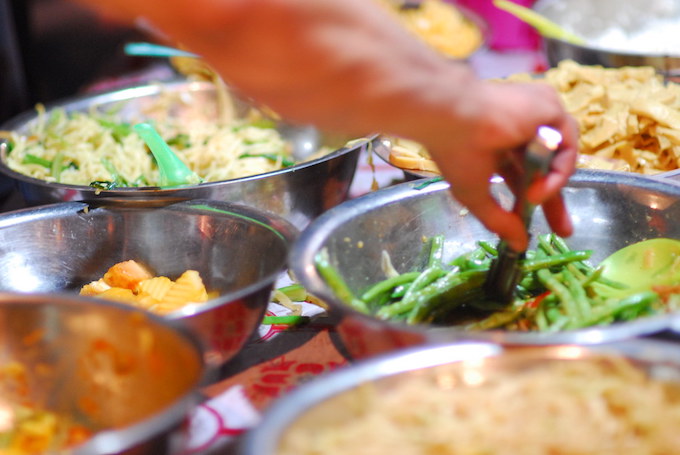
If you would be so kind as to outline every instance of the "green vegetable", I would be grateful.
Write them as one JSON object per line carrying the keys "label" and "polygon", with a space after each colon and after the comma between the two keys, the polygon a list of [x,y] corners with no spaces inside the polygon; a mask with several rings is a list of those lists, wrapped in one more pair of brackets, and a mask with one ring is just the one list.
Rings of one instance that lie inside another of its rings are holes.
{"label": "green vegetable", "polygon": [[112,136],[118,143],[122,142],[124,138],[130,135],[132,131],[132,127],[129,123],[123,122],[116,122],[112,121],[102,118],[97,118],[98,123],[105,128],[111,130]]}
{"label": "green vegetable", "polygon": [[310,318],[306,316],[288,315],[290,316],[264,316],[261,324],[268,325],[272,325],[276,324],[285,325],[296,325],[308,322]]}
{"label": "green vegetable", "polygon": [[42,158],[32,154],[26,154],[23,159],[22,162],[24,164],[35,164],[43,166],[47,168],[52,168],[52,161]]}
{"label": "green vegetable", "polygon": [[296,164],[295,161],[289,159],[281,154],[274,154],[270,153],[256,154],[245,153],[238,156],[239,159],[250,158],[264,158],[268,160],[273,162],[277,162],[280,160],[282,167],[290,167]]}
{"label": "green vegetable", "polygon": [[536,249],[529,250],[521,264],[522,274],[514,302],[508,306],[487,301],[483,288],[491,263],[498,251],[488,242],[479,242],[478,247],[444,262],[444,237],[438,235],[430,238],[416,261],[420,266],[402,273],[393,270],[385,279],[375,282],[356,295],[330,263],[326,249],[319,254],[316,265],[322,276],[342,299],[356,309],[381,319],[401,321],[411,324],[459,325],[470,330],[501,329],[543,331],[571,330],[629,320],[670,311],[680,306],[680,294],[671,293],[663,298],[653,289],[617,299],[615,291],[625,285],[602,278],[602,269],[587,263],[592,254],[591,250],[571,250],[563,239],[553,234],[539,236]]}
{"label": "green vegetable", "polygon": [[307,297],[307,291],[302,285],[298,284],[293,284],[283,287],[277,288],[277,290],[285,295],[293,301],[304,301]]}
{"label": "green vegetable", "polygon": [[166,141],[168,145],[176,147],[178,149],[186,149],[190,147],[191,143],[188,134],[180,133]]}

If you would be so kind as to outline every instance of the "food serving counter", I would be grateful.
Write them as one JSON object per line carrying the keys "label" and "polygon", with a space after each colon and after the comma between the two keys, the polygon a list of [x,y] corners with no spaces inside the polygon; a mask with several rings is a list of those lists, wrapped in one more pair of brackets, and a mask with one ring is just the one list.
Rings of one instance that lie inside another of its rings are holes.
{"label": "food serving counter", "polygon": [[[202,389],[204,400],[192,413],[190,425],[190,446],[187,454],[234,454],[239,436],[258,423],[270,404],[297,386],[325,373],[347,365],[350,361],[335,331],[334,320],[323,307],[314,304],[294,302],[289,307],[271,301],[266,316],[289,316],[296,310],[303,318],[293,318],[293,323],[286,323],[285,318],[274,319],[277,323],[266,321],[238,355],[221,368],[218,381]],[[471,63],[481,77],[492,78],[522,72],[533,72],[545,69],[543,57],[539,53],[530,51],[498,53],[486,49],[472,57]],[[355,198],[376,188],[383,188],[404,180],[404,173],[376,157],[363,154],[350,191],[350,198]],[[4,212],[24,207],[22,196],[13,190],[4,194],[0,208]],[[276,287],[289,284],[291,280],[284,273]]]}

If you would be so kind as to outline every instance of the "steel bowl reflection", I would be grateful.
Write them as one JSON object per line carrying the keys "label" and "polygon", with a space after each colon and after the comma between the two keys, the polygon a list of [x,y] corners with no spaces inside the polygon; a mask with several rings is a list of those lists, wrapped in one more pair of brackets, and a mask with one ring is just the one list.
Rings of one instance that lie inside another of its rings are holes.
{"label": "steel bowl reflection", "polygon": [[[639,397],[627,397],[628,388],[612,384],[634,384],[641,395],[649,392],[649,407],[658,410],[657,405],[670,414],[677,412],[677,399],[660,402],[651,390],[666,387],[671,397],[680,385],[680,360],[675,343],[644,340],[635,340],[610,345],[585,347],[571,345],[510,349],[487,343],[461,343],[413,348],[356,363],[301,386],[272,405],[259,425],[247,433],[241,446],[240,455],[273,455],[325,453],[427,453],[431,450],[448,453],[560,453],[557,441],[568,431],[581,431],[580,436],[569,442],[570,448],[594,437],[606,447],[620,443],[617,433],[595,430],[599,426],[583,427],[590,416],[617,427],[631,421],[623,410],[628,406],[637,415],[646,413],[635,406]],[[648,433],[633,435],[635,447],[656,446],[660,441]],[[612,413],[595,411],[584,417],[582,409],[598,409],[609,400],[617,402]],[[666,450],[678,441],[671,435],[664,441]],[[588,389],[600,379],[610,387]],[[510,410],[529,408],[521,419]],[[530,382],[533,373],[542,379],[542,383]],[[659,422],[650,415],[649,426]],[[666,435],[675,433],[669,424]],[[546,396],[547,390],[562,392]],[[566,410],[581,409],[576,415]],[[632,377],[618,372],[632,372]],[[599,373],[586,379],[593,371]]]}
{"label": "steel bowl reflection", "polygon": [[[0,293],[0,389],[3,420],[12,416],[14,434],[3,427],[3,445],[13,442],[8,453],[65,453],[54,446],[45,450],[46,443],[60,444],[61,431],[78,427],[81,439],[68,453],[81,454],[135,454],[180,453],[188,437],[186,423],[189,412],[199,402],[198,389],[209,375],[203,360],[203,347],[197,337],[180,324],[125,305],[70,295]],[[26,413],[36,412],[32,428],[23,425]],[[45,413],[54,418],[53,426],[36,417]]]}
{"label": "steel bowl reflection", "polygon": [[196,270],[209,290],[219,295],[203,304],[186,306],[165,315],[168,319],[182,321],[206,342],[206,362],[219,365],[233,357],[258,327],[266,310],[274,283],[287,266],[287,255],[298,230],[282,218],[241,205],[197,200],[153,208],[118,205],[100,200],[99,205],[80,202],[65,202],[6,213],[0,216],[0,290],[27,293],[70,292],[77,293],[83,285],[101,278],[112,265],[122,261],[135,260],[145,265],[158,275],[175,279],[187,270]]}
{"label": "steel bowl reflection", "polygon": [[[355,173],[360,153],[374,141],[373,137],[348,142],[347,138],[323,133],[310,126],[293,125],[275,118],[276,127],[283,138],[290,142],[293,155],[299,164],[270,172],[228,180],[208,182],[190,186],[169,188],[147,187],[101,189],[83,185],[73,185],[44,181],[12,170],[6,163],[11,150],[7,142],[0,141],[0,173],[14,180],[27,205],[32,206],[65,201],[96,201],[100,198],[141,205],[163,205],[189,199],[208,199],[240,203],[281,215],[301,228],[325,210],[346,199]],[[184,102],[187,96],[194,102],[216,103],[215,87],[212,83],[181,80],[137,86],[116,91],[69,99],[46,106],[46,113],[59,108],[67,112],[114,111],[121,119],[138,118],[162,96],[174,95]],[[0,129],[10,131],[25,132],[30,124],[36,122],[39,116],[37,112],[31,110],[6,122]],[[234,109],[238,115],[254,105],[235,96]],[[308,159],[323,146],[331,152],[315,159]]]}
{"label": "steel bowl reflection", "polygon": [[[604,326],[552,332],[495,330],[465,330],[457,326],[441,327],[384,320],[352,309],[316,269],[316,255],[325,248],[330,262],[342,277],[351,291],[358,295],[385,277],[381,266],[383,253],[387,252],[395,269],[399,271],[412,270],[422,258],[423,239],[443,233],[445,240],[445,261],[475,248],[479,239],[497,243],[497,237],[484,228],[478,220],[450,196],[448,183],[442,182],[427,184],[427,180],[416,180],[380,190],[342,204],[319,217],[300,235],[293,248],[290,263],[296,277],[311,293],[326,301],[341,318],[337,328],[344,345],[352,356],[360,358],[417,344],[470,339],[513,345],[529,345],[567,343],[593,344],[662,332],[672,324],[673,316],[655,316]],[[680,185],[632,174],[597,171],[578,171],[563,192],[568,207],[571,211],[575,232],[567,241],[573,249],[593,249],[590,261],[595,264],[625,245],[649,238],[660,237],[680,238],[680,227],[675,221],[680,214]],[[494,182],[492,188],[495,196],[507,207],[511,207],[513,198],[503,182]],[[536,212],[531,231],[535,241],[538,234],[551,232],[542,215]]]}

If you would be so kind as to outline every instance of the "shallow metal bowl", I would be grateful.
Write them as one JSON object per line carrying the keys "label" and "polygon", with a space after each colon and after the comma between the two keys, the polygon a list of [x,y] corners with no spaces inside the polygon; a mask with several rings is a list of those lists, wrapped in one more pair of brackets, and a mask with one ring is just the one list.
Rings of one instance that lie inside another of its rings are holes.
{"label": "shallow metal bowl", "polygon": [[[296,433],[304,441],[299,432],[303,429],[305,435],[322,433],[326,428],[335,428],[343,432],[343,427],[358,420],[370,422],[370,410],[365,407],[371,396],[390,395],[396,386],[431,377],[434,385],[423,393],[445,396],[460,388],[471,387],[489,381],[501,374],[513,375],[535,366],[543,366],[549,363],[604,361],[612,356],[623,357],[631,361],[642,372],[653,378],[680,382],[680,358],[676,344],[649,340],[636,340],[605,346],[587,347],[568,345],[519,349],[509,349],[486,343],[465,343],[415,348],[356,363],[303,385],[277,401],[267,410],[261,423],[246,435],[240,447],[239,455],[280,455],[286,437]],[[394,423],[407,434],[416,427],[421,428],[427,421],[424,417],[436,422],[436,416],[423,410],[416,420],[394,417]],[[527,438],[527,433],[521,431],[515,434],[524,447],[531,452],[532,440]],[[410,396],[403,408],[418,410],[422,402]],[[330,438],[325,442],[328,452],[349,453],[346,448],[334,447]],[[467,409],[468,418],[475,418],[475,411],[483,415],[488,409]],[[448,441],[444,438],[437,441],[451,449],[455,446],[455,441]],[[441,409],[449,418],[457,412],[442,405]],[[381,441],[381,433],[376,425],[375,440]],[[490,425],[486,430],[494,432],[494,426]],[[543,403],[536,403],[536,408],[540,408]],[[497,402],[502,407],[507,403]]]}
{"label": "shallow metal bowl", "polygon": [[[337,330],[350,355],[359,358],[416,344],[469,339],[497,342],[512,345],[569,343],[590,344],[611,341],[660,332],[668,328],[673,319],[667,316],[651,317],[609,326],[552,333],[492,330],[488,331],[468,331],[454,327],[434,327],[426,325],[409,325],[381,320],[356,311],[344,303],[317,271],[314,258],[321,249],[327,249],[330,261],[354,293],[359,294],[373,284],[385,278],[380,265],[383,250],[389,253],[394,267],[400,271],[407,271],[418,263],[424,237],[445,234],[445,261],[475,248],[477,240],[497,241],[497,237],[491,233],[450,196],[448,184],[444,182],[422,185],[428,180],[416,180],[383,189],[344,203],[320,216],[298,238],[291,253],[290,264],[297,278],[311,293],[326,301],[341,317]],[[680,185],[639,175],[598,171],[578,171],[563,191],[576,231],[566,242],[574,249],[592,249],[593,254],[590,260],[595,265],[612,252],[630,243],[653,237],[680,238]],[[496,197],[509,208],[513,199],[503,182],[493,182],[492,188]],[[541,212],[537,211],[531,229],[534,239],[541,233],[550,232]]]}
{"label": "shallow metal bowl", "polygon": [[[84,426],[95,433],[75,450],[74,454],[138,454],[179,453],[185,443],[187,414],[199,400],[198,388],[204,381],[208,372],[203,361],[201,342],[180,324],[125,305],[77,296],[57,295],[0,293],[0,367],[4,373],[0,376],[3,416],[16,410],[18,405],[27,404],[34,408],[50,411]],[[23,369],[26,387],[18,387],[9,371],[17,371],[17,364]]]}
{"label": "shallow metal bowl", "polygon": [[175,279],[188,269],[198,271],[208,291],[216,291],[219,296],[203,304],[186,307],[164,316],[171,320],[180,320],[197,333],[206,343],[206,361],[212,364],[222,364],[234,356],[258,327],[267,308],[271,290],[277,278],[286,267],[289,249],[298,231],[282,218],[240,205],[210,201],[188,201],[157,208],[145,208],[102,202],[98,203],[68,202],[21,210],[0,215],[0,290],[26,293],[68,291],[77,293],[84,284],[100,279],[111,266],[118,262],[132,259],[147,265],[155,274]]}
{"label": "shallow metal bowl", "polygon": [[559,61],[570,59],[585,65],[601,65],[607,67],[638,66],[652,66],[664,75],[672,77],[680,76],[680,49],[676,49],[674,53],[664,53],[651,51],[646,53],[619,49],[606,49],[587,42],[594,43],[594,39],[605,30],[614,29],[632,33],[639,31],[648,24],[656,20],[677,17],[680,23],[680,7],[677,3],[664,0],[631,0],[624,2],[613,0],[539,0],[532,6],[535,11],[586,40],[586,45],[579,45],[552,38],[543,38],[548,63],[555,67]]}
{"label": "shallow metal bowl", "polygon": [[[298,126],[280,122],[277,128],[284,138],[292,143],[293,154],[298,161],[304,159],[325,145],[333,151],[327,155],[280,170],[241,178],[178,188],[145,187],[141,188],[121,188],[104,191],[83,185],[69,185],[44,181],[15,172],[6,165],[7,148],[0,143],[0,173],[14,180],[26,203],[31,206],[64,201],[95,201],[101,198],[113,199],[130,204],[147,205],[162,205],[188,199],[209,199],[241,203],[281,215],[301,228],[325,210],[346,199],[355,173],[360,154],[375,138],[359,140],[347,145],[344,139],[323,134],[311,126]],[[138,117],[145,107],[164,93],[190,94],[194,99],[215,100],[215,87],[209,82],[189,82],[182,80],[178,81],[132,87],[116,91],[71,99],[49,105],[46,109],[62,108],[68,111],[88,111],[95,109],[104,112],[114,109],[119,112],[122,118]],[[21,114],[2,125],[0,130],[26,132],[27,125],[36,120],[37,113],[33,111]],[[251,105],[246,101],[235,98],[237,111]]]}

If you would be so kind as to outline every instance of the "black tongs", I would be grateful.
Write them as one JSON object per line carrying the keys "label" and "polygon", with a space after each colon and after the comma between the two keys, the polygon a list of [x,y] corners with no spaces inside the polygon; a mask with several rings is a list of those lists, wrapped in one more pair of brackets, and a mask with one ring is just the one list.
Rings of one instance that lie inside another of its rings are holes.
{"label": "black tongs", "polygon": [[[520,216],[528,233],[535,207],[526,200],[526,190],[535,178],[547,173],[553,158],[562,143],[562,136],[557,130],[543,125],[538,130],[536,137],[527,145],[524,153],[520,154],[521,158],[520,163],[515,163],[515,173],[519,175],[517,181],[513,182],[515,198],[513,212]],[[498,244],[497,249],[498,254],[492,263],[484,285],[486,297],[491,301],[501,304],[507,305],[513,300],[515,291],[522,274],[521,263],[525,256],[526,251],[516,251],[509,247],[505,241],[501,240]]]}

